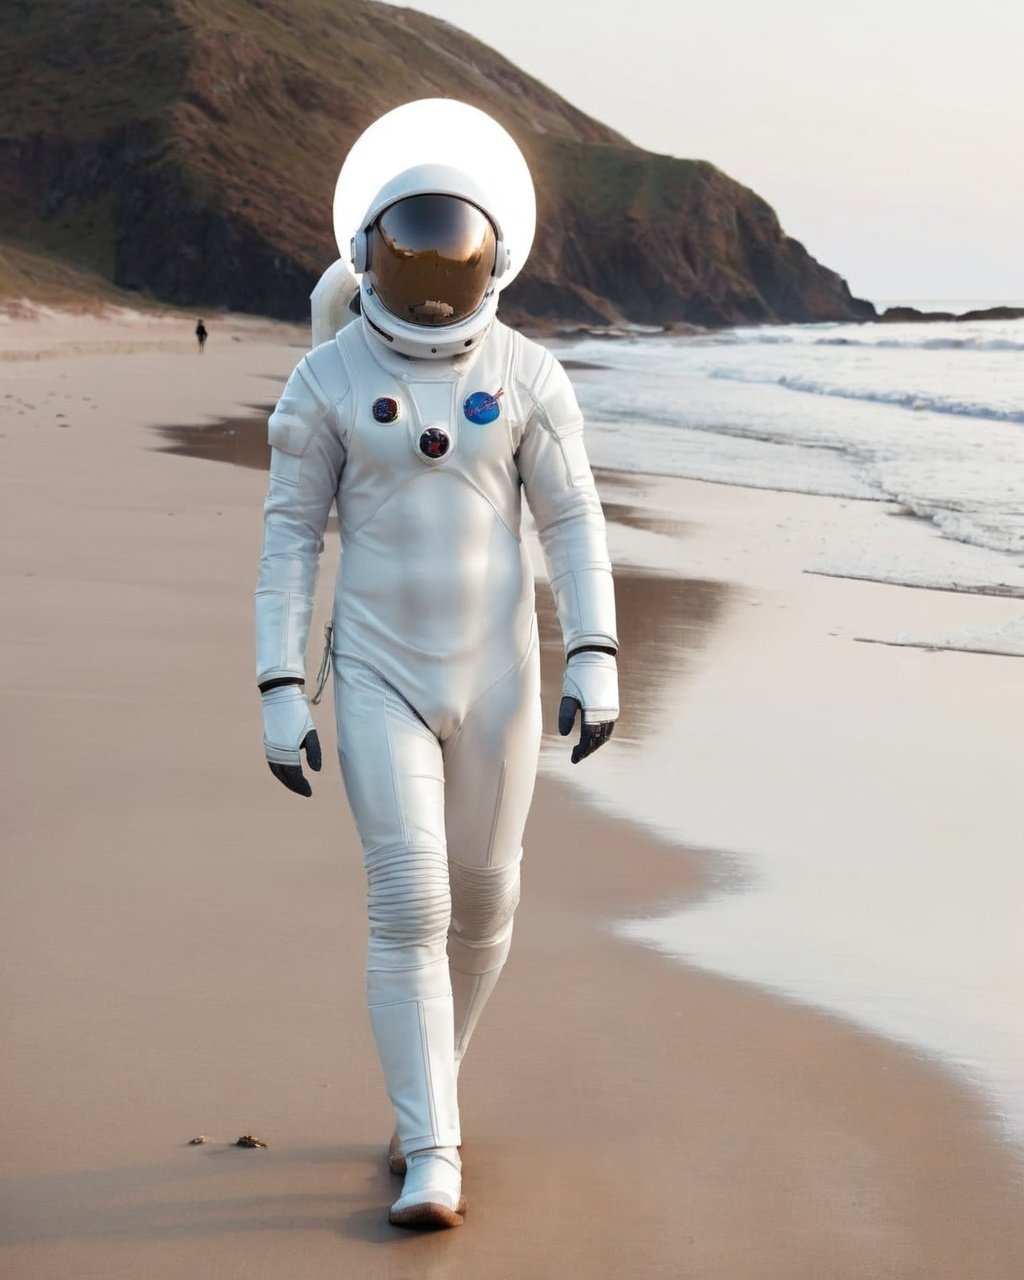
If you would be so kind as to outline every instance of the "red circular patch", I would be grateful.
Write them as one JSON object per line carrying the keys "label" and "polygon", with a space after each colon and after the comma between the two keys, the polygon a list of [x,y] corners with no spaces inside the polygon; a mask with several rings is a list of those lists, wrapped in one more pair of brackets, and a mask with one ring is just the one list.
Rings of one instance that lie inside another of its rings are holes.
{"label": "red circular patch", "polygon": [[438,459],[442,457],[448,452],[450,445],[450,437],[441,427],[431,427],[424,430],[419,439],[419,447],[424,456],[431,459]]}

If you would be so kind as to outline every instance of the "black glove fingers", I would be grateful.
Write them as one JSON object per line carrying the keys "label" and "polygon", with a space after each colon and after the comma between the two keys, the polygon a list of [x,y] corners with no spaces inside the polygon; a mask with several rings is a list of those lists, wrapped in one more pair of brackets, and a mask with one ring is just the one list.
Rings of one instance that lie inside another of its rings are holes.
{"label": "black glove fingers", "polygon": [[573,749],[571,757],[572,763],[578,763],[590,755],[595,748],[594,741],[596,727],[584,724],[581,729],[580,739]]}
{"label": "black glove fingers", "polygon": [[607,721],[592,725],[583,724],[579,742],[574,746],[571,756],[571,763],[577,763],[586,758],[600,747],[610,738],[614,725],[614,721]]}
{"label": "black glove fingers", "polygon": [[581,704],[576,698],[569,696],[563,696],[560,703],[558,715],[558,729],[561,736],[566,736],[571,733],[577,715],[581,710]]}
{"label": "black glove fingers", "polygon": [[297,794],[307,797],[312,796],[312,790],[308,781],[304,776],[300,766],[282,764],[268,761],[269,768],[274,776],[286,787]]}
{"label": "black glove fingers", "polygon": [[301,747],[305,750],[308,764],[313,771],[320,771],[322,766],[322,750],[317,732],[314,728],[308,732],[302,742]]}

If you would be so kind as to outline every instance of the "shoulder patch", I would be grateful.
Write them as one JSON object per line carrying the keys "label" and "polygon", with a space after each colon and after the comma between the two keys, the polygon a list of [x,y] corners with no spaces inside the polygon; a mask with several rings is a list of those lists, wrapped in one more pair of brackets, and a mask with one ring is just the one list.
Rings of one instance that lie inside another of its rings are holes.
{"label": "shoulder patch", "polygon": [[268,423],[268,436],[271,447],[294,456],[303,456],[308,449],[313,436],[329,407],[318,398],[302,373],[301,363],[293,372]]}

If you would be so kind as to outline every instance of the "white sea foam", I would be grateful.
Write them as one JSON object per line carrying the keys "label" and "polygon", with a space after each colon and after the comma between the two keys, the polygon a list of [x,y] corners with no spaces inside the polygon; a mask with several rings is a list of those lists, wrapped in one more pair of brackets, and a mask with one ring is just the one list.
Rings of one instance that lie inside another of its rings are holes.
{"label": "white sea foam", "polygon": [[[1024,320],[877,325],[822,325],[734,330],[691,338],[647,338],[613,344],[589,338],[565,354],[609,367],[573,375],[590,425],[590,449],[597,464],[614,469],[658,472],[761,487],[893,500],[932,522],[943,537],[1016,557],[1024,550]],[[948,549],[937,541],[933,549],[936,574]]]}
{"label": "white sea foam", "polygon": [[[927,410],[959,416],[1024,423],[1024,408],[1018,409],[982,402],[937,396],[919,387],[909,390],[888,390],[851,386],[785,373],[776,378],[777,385],[789,390],[817,395],[889,404],[918,411]],[[710,377],[760,384],[765,379],[755,372],[750,373],[732,368],[710,370]],[[955,349],[917,346],[900,348],[905,351],[918,350]],[[1024,350],[1024,345],[1012,349]]]}

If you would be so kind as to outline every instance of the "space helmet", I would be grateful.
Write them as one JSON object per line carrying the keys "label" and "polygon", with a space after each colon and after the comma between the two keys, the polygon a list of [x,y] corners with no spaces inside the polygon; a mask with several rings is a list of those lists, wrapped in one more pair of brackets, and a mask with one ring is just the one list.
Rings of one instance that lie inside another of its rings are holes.
{"label": "space helmet", "polygon": [[507,132],[481,111],[450,99],[430,99],[400,107],[379,120],[356,142],[341,171],[335,197],[335,229],[342,254],[350,253],[353,270],[360,279],[360,302],[365,321],[390,349],[414,358],[447,358],[467,351],[482,341],[496,313],[499,294],[524,264],[535,229],[534,189],[524,158]]}

